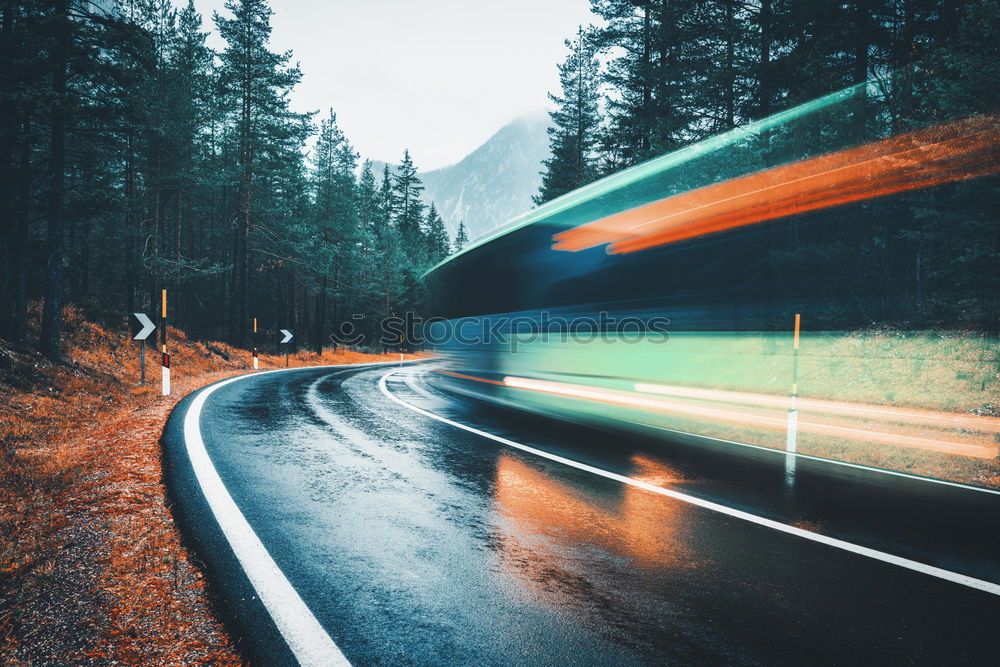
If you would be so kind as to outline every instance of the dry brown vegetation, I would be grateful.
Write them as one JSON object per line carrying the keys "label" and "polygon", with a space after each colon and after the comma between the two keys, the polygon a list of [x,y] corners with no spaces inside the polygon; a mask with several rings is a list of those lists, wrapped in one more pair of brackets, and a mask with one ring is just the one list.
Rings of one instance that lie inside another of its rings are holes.
{"label": "dry brown vegetation", "polygon": [[[224,344],[193,342],[171,328],[173,396],[160,397],[157,352],[147,345],[147,387],[138,387],[139,363],[136,344],[129,340],[124,325],[114,333],[84,319],[78,310],[66,310],[66,362],[54,365],[29,349],[0,341],[0,662],[7,664],[239,664],[239,657],[210,606],[200,568],[182,545],[168,506],[160,466],[159,436],[171,408],[186,394],[213,381],[247,371],[250,354]],[[304,352],[289,359],[293,366],[347,363],[396,358],[328,350],[321,356]],[[261,356],[261,368],[284,366],[284,357]]]}

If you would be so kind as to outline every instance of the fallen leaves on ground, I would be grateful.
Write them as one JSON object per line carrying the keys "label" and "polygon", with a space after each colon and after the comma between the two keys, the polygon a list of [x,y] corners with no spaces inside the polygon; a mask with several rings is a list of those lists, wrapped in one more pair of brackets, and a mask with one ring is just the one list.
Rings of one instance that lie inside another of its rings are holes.
{"label": "fallen leaves on ground", "polygon": [[[180,331],[169,329],[173,388],[171,397],[159,396],[159,356],[153,345],[147,345],[147,387],[135,386],[140,372],[137,345],[129,339],[124,322],[117,333],[85,320],[79,310],[66,310],[66,354],[64,363],[53,364],[26,347],[0,340],[0,662],[7,664],[194,664],[237,665],[241,660],[210,603],[202,571],[184,546],[173,522],[162,477],[159,438],[170,410],[183,396],[208,383],[249,371],[250,353],[225,344],[191,341]],[[320,355],[304,352],[289,357],[291,367],[399,359],[398,355],[369,355],[351,351],[326,350]],[[261,368],[284,367],[285,357],[262,355]]]}

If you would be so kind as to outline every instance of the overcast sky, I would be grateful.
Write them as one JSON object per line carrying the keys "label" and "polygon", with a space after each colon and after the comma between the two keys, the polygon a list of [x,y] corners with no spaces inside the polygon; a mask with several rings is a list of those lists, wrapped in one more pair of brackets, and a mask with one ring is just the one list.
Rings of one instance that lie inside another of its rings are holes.
{"label": "overcast sky", "polygon": [[[365,158],[396,162],[408,146],[419,169],[426,170],[457,162],[513,118],[548,106],[546,93],[558,87],[557,65],[567,55],[563,41],[575,34],[578,25],[592,22],[587,0],[272,0],[272,51],[292,50],[305,75],[292,97],[295,111],[335,109],[341,128]],[[207,28],[213,30],[212,10],[224,13],[224,0],[194,0]],[[216,37],[210,44],[221,47]]]}

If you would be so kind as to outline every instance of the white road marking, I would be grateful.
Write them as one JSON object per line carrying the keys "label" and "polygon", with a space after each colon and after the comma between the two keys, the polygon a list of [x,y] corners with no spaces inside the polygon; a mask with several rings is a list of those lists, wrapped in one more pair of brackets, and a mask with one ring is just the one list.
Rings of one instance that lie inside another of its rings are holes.
{"label": "white road marking", "polygon": [[867,547],[802,529],[797,527],[750,513],[615,473],[522,444],[440,416],[411,404],[397,397],[388,390],[385,380],[400,371],[394,370],[383,375],[379,381],[379,387],[384,395],[406,408],[430,418],[502,444],[558,463],[699,507],[839,549],[988,593],[1000,596],[1000,585]]}
{"label": "white road marking", "polygon": [[406,374],[404,378],[408,386],[414,391],[423,397],[432,400],[438,398],[434,396],[418,384],[413,374]]}
{"label": "white road marking", "polygon": [[[234,382],[273,373],[300,371],[305,368],[293,368],[268,371],[235,377],[210,386],[199,393],[189,407],[183,423],[183,432],[186,449],[198,482],[215,518],[261,601],[298,662],[305,666],[351,665],[318,621],[271,556],[229,493],[210,458],[200,431],[200,414],[209,396],[218,389]],[[352,367],[384,365],[380,364],[355,364],[331,367],[341,369]]]}
{"label": "white road marking", "polygon": [[319,395],[318,389],[319,385],[331,378],[341,375],[348,371],[343,371],[321,376],[310,384],[305,394],[305,403],[319,419],[325,422],[332,429],[352,443],[358,443],[371,442],[370,434],[350,425],[325,406]]}

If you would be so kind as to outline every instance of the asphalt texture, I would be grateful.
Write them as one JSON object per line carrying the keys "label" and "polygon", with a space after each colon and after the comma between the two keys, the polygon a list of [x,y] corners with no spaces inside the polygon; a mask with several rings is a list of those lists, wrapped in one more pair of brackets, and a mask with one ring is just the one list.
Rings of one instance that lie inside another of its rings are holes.
{"label": "asphalt texture", "polygon": [[[526,453],[408,410],[380,392],[379,378],[391,371],[385,387],[399,398],[443,417],[581,462],[798,527],[1000,584],[1000,496],[800,459],[790,480],[783,456],[693,438],[646,438],[551,421],[448,394],[435,385],[427,363],[395,367],[314,368],[255,375],[219,388],[208,397],[199,423],[210,457],[230,494],[270,554],[331,638],[353,664],[997,664],[1000,646],[1000,597],[649,492]],[[175,513],[210,575],[220,602],[246,655],[257,664],[291,664],[293,658],[214,521],[185,455],[182,424],[191,396],[175,409],[163,437]]]}

